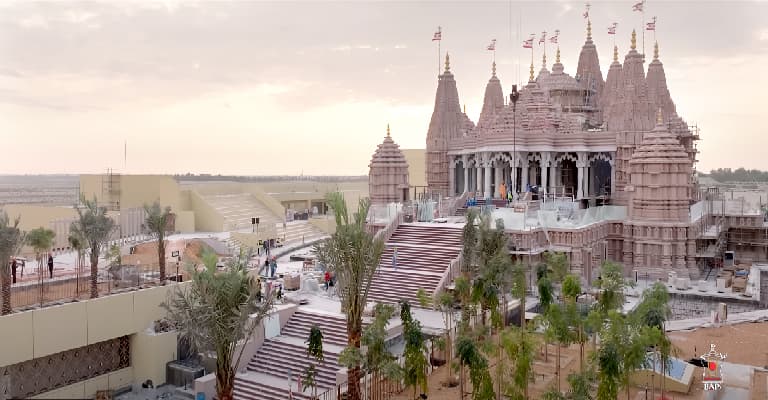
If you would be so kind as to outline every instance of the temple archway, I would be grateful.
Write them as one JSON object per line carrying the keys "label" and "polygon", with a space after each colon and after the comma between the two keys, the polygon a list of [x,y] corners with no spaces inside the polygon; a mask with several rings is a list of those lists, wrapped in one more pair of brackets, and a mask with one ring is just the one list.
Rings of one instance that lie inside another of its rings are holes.
{"label": "temple archway", "polygon": [[578,171],[575,160],[569,159],[563,159],[560,163],[560,176],[563,188],[564,188],[564,195],[569,196],[576,196],[577,192],[578,178]]}

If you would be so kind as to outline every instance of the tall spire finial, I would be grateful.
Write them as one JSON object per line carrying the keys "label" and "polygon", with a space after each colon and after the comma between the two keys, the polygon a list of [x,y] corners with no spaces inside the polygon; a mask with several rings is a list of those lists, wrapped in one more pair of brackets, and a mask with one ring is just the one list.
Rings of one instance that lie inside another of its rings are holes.
{"label": "tall spire finial", "polygon": [[661,106],[658,110],[657,115],[657,125],[663,125],[663,118],[662,109]]}
{"label": "tall spire finial", "polygon": [[631,50],[635,50],[636,48],[636,31],[633,29],[631,36]]}
{"label": "tall spire finial", "polygon": [[388,122],[387,127],[387,136],[388,138],[391,137],[390,132],[390,126]]}
{"label": "tall spire finial", "polygon": [[445,72],[450,72],[450,61],[448,52],[446,52],[445,65]]}
{"label": "tall spire finial", "polygon": [[545,69],[546,69],[546,53],[544,53],[542,59],[542,68]]}
{"label": "tall spire finial", "polygon": [[556,53],[556,60],[555,62],[559,64],[560,62],[560,50],[559,45],[558,45]]}
{"label": "tall spire finial", "polygon": [[463,107],[463,113],[466,114],[466,104],[464,104]]}
{"label": "tall spire finial", "polygon": [[492,66],[492,76],[495,77],[496,75],[496,65],[495,61],[493,61]]}
{"label": "tall spire finial", "polygon": [[587,28],[587,40],[591,40],[592,38],[592,34],[591,21],[592,20],[588,19]]}
{"label": "tall spire finial", "polygon": [[534,67],[533,62],[532,60],[530,67],[530,73],[529,82],[533,82],[534,80]]}
{"label": "tall spire finial", "polygon": [[618,62],[618,48],[615,44],[614,46],[614,52],[613,61]]}
{"label": "tall spire finial", "polygon": [[658,60],[659,56],[659,49],[658,42],[655,42],[654,47],[654,60]]}

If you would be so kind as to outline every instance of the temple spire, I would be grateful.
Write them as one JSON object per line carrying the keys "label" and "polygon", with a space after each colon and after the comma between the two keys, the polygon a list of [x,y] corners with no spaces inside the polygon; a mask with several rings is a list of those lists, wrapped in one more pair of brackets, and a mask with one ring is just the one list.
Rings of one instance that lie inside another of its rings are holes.
{"label": "temple spire", "polygon": [[631,50],[636,50],[636,31],[633,29],[631,36]]}
{"label": "temple spire", "polygon": [[496,65],[495,60],[492,64],[492,76],[495,77],[496,75]]}
{"label": "temple spire", "polygon": [[555,61],[556,63],[560,63],[560,50],[559,45],[558,45],[556,53],[556,59]]}
{"label": "temple spire", "polygon": [[614,62],[618,62],[618,48],[615,44],[614,47],[614,55],[613,60]]}
{"label": "temple spire", "polygon": [[588,19],[587,28],[587,40],[592,40],[592,34],[591,21],[592,20]]}
{"label": "temple spire", "polygon": [[658,60],[659,56],[659,49],[658,42],[655,42],[654,47],[654,60]]}
{"label": "temple spire", "polygon": [[386,131],[388,139],[390,136],[391,138],[390,131],[390,126],[388,122],[387,127],[387,131]]}
{"label": "temple spire", "polygon": [[542,63],[542,68],[545,69],[546,69],[546,53],[543,54]]}
{"label": "temple spire", "polygon": [[662,109],[660,106],[657,113],[657,121],[656,119],[657,126],[660,126],[664,124],[663,117]]}
{"label": "temple spire", "polygon": [[445,72],[450,72],[450,61],[448,52],[446,53],[445,64]]}
{"label": "temple spire", "polygon": [[534,67],[533,62],[531,62],[530,69],[530,73],[529,82],[533,82],[534,80]]}

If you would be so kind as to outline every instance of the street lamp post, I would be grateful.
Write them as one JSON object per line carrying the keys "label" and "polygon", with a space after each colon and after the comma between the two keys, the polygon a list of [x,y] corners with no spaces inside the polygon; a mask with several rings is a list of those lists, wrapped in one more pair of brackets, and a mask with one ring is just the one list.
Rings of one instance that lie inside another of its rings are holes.
{"label": "street lamp post", "polygon": [[517,85],[516,84],[512,86],[512,91],[510,94],[510,99],[512,103],[513,109],[513,147],[512,162],[515,174],[513,185],[514,185],[514,194],[516,198],[518,193],[517,188],[517,176],[516,153],[516,104],[519,98],[520,94],[517,89]]}

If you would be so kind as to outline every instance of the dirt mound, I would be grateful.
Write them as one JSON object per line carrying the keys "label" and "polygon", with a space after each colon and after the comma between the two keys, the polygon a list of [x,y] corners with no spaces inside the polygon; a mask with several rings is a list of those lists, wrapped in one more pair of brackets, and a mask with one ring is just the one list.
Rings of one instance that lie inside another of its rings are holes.
{"label": "dirt mound", "polygon": [[[166,253],[169,257],[167,261],[167,265],[175,265],[175,261],[170,258],[174,251],[179,251],[181,255],[181,265],[183,266],[189,263],[196,264],[202,262],[200,256],[204,249],[212,250],[209,246],[202,241],[197,239],[191,239],[189,240],[182,240],[168,241],[166,248]],[[157,241],[143,243],[135,246],[134,254],[122,255],[122,263],[125,265],[136,265],[139,263],[142,265],[158,265],[158,256]]]}

